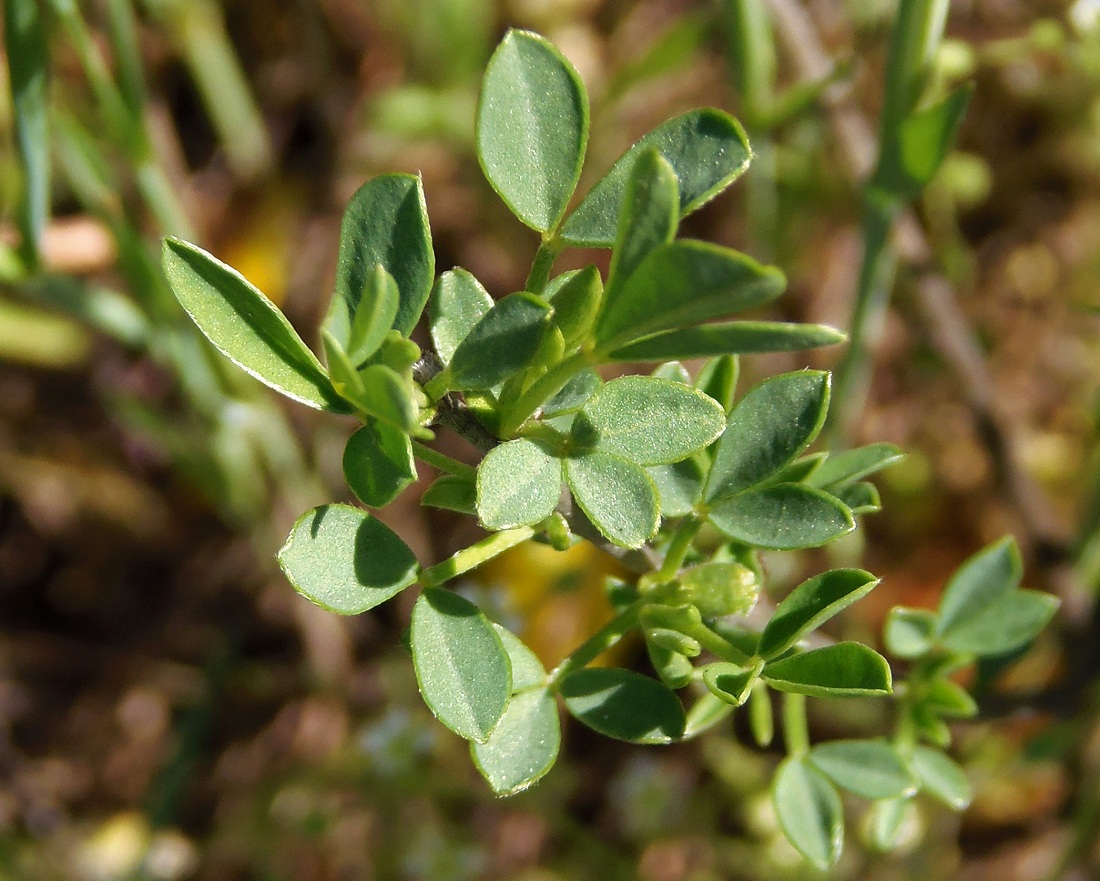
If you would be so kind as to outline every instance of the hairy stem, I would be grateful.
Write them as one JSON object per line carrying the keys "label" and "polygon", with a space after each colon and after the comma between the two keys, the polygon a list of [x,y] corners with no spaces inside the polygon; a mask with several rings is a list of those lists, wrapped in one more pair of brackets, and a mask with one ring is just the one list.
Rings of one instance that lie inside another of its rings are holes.
{"label": "hairy stem", "polygon": [[424,587],[439,585],[479,566],[490,559],[534,536],[534,530],[529,527],[519,527],[493,534],[472,545],[457,552],[449,558],[423,571],[419,580]]}
{"label": "hairy stem", "polygon": [[574,671],[582,668],[614,646],[638,624],[639,613],[645,601],[637,601],[624,609],[559,664],[548,676],[547,686],[551,691],[555,690],[565,676]]}
{"label": "hairy stem", "polygon": [[472,479],[476,474],[476,469],[438,451],[418,441],[412,441],[413,451],[417,458],[443,472],[457,476]]}

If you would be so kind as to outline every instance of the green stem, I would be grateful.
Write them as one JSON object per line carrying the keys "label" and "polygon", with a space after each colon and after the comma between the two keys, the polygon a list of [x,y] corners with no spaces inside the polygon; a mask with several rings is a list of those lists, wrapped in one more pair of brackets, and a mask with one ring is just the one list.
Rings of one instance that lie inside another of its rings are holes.
{"label": "green stem", "polygon": [[547,687],[553,692],[565,676],[574,671],[582,668],[614,646],[637,625],[640,609],[645,605],[645,600],[639,600],[624,609],[559,664],[548,676]]}
{"label": "green stem", "polygon": [[553,367],[522,394],[502,420],[500,433],[502,438],[507,439],[515,436],[521,426],[539,407],[564,387],[573,376],[587,365],[587,354],[578,351]]}
{"label": "green stem", "polygon": [[752,658],[705,625],[701,623],[683,631],[686,635],[698,641],[702,647],[720,659],[730,662],[742,667],[750,665]]}
{"label": "green stem", "polygon": [[541,294],[546,287],[553,265],[564,246],[564,242],[552,238],[540,244],[536,254],[526,283],[525,290],[536,295]]}
{"label": "green stem", "polygon": [[682,566],[696,534],[701,527],[702,521],[690,515],[683,519],[676,529],[658,573],[658,579],[670,579],[674,577]]}
{"label": "green stem", "polygon": [[460,477],[473,479],[476,474],[476,469],[436,450],[418,441],[412,441],[413,451],[417,458],[443,472]]}
{"label": "green stem", "polygon": [[451,380],[450,370],[445,368],[437,374],[422,387],[430,402],[434,404],[442,398],[450,391],[449,384]]}
{"label": "green stem", "polygon": [[789,755],[801,755],[808,751],[810,744],[804,694],[784,693],[782,707],[782,723],[785,743]]}
{"label": "green stem", "polygon": [[534,530],[529,527],[519,527],[496,533],[456,553],[449,558],[423,571],[419,579],[422,585],[426,587],[439,585],[477,567],[490,559],[534,536]]}

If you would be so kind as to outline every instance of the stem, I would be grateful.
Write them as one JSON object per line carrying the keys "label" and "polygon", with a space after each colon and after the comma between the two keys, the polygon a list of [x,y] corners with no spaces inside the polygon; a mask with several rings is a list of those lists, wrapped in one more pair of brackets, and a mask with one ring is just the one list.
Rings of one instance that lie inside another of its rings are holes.
{"label": "stem", "polygon": [[614,618],[587,640],[558,665],[548,676],[547,686],[552,692],[564,677],[575,670],[582,668],[614,646],[637,625],[639,612],[646,601],[639,600],[621,611]]}
{"label": "stem", "polygon": [[542,293],[548,281],[554,262],[564,246],[564,242],[553,238],[541,243],[536,253],[525,287],[526,291],[538,295]]}
{"label": "stem", "polygon": [[472,479],[476,474],[476,469],[438,451],[418,441],[412,441],[413,451],[417,458],[443,472],[457,476]]}
{"label": "stem", "polygon": [[442,398],[450,391],[449,384],[451,379],[450,370],[445,368],[438,373],[422,387],[430,402],[434,404]]}
{"label": "stem", "polygon": [[522,394],[502,420],[500,434],[503,439],[514,437],[520,427],[540,406],[564,387],[573,376],[587,365],[587,355],[582,352],[577,352],[553,367]]}
{"label": "stem", "polygon": [[692,541],[702,524],[698,518],[689,515],[677,527],[658,573],[658,579],[670,579],[674,577],[683,565],[684,560],[692,545]]}
{"label": "stem", "polygon": [[808,751],[810,744],[804,694],[784,693],[782,708],[782,723],[785,743],[789,755],[801,755]]}
{"label": "stem", "polygon": [[530,527],[519,527],[493,534],[470,546],[457,552],[449,558],[423,571],[419,580],[424,587],[434,587],[473,569],[503,552],[521,543],[534,535],[534,530]]}
{"label": "stem", "polygon": [[684,631],[686,635],[698,641],[703,648],[725,661],[744,667],[753,659],[704,624],[700,624]]}

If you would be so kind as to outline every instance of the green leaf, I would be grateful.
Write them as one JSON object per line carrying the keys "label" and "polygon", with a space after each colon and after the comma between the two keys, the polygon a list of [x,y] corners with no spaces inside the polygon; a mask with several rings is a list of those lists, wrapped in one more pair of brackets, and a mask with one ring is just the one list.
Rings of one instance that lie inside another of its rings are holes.
{"label": "green leaf", "polygon": [[720,502],[763,482],[793,461],[815,438],[823,425],[828,408],[830,389],[830,374],[820,371],[801,371],[773,377],[751,388],[729,415],[727,427],[718,442],[705,496],[708,503]]}
{"label": "green leaf", "polygon": [[727,615],[747,615],[756,604],[760,590],[760,583],[753,571],[739,563],[733,562],[717,561],[704,563],[688,568],[680,578],[679,595],[696,607],[704,617],[719,617]]}
{"label": "green leaf", "polygon": [[508,796],[525,790],[542,778],[555,763],[560,747],[560,725],[557,707],[553,697],[546,688],[534,688],[515,694],[510,700],[497,725],[484,743],[472,742],[470,748],[475,765],[497,795]]}
{"label": "green leaf", "polygon": [[649,147],[656,147],[673,168],[679,184],[680,214],[682,218],[712,199],[739,177],[748,167],[751,151],[743,129],[731,116],[717,109],[707,108],[691,111],[668,121],[645,135],[621,157],[607,174],[588,193],[567,219],[562,230],[562,237],[572,246],[611,247],[615,241],[619,221],[618,216],[637,157]]}
{"label": "green leaf", "polygon": [[852,530],[855,525],[850,513],[844,505],[828,494],[797,484],[784,483],[765,487],[738,495],[710,511],[708,517],[713,524],[728,536],[744,543],[759,547],[783,550],[821,546]]}
{"label": "green leaf", "polygon": [[813,747],[808,754],[809,762],[839,786],[859,796],[872,800],[903,797],[916,793],[917,782],[895,747],[883,740],[841,740],[824,743]]}
{"label": "green leaf", "polygon": [[1016,590],[975,612],[970,618],[958,622],[939,638],[940,644],[953,651],[976,654],[981,657],[993,657],[1010,653],[1022,647],[1035,638],[1053,617],[1059,607],[1059,600],[1052,595],[1030,590]]}
{"label": "green leaf", "polygon": [[560,329],[567,347],[571,347],[580,343],[588,333],[600,307],[603,294],[602,282],[599,271],[595,266],[590,265],[582,269],[570,271],[557,276],[547,284],[542,296],[554,307],[553,323]]}
{"label": "green leaf", "polygon": [[938,750],[917,746],[909,758],[910,768],[920,783],[921,791],[927,793],[955,810],[963,810],[969,805],[972,798],[972,788],[962,768],[950,758]]}
{"label": "green leaf", "polygon": [[278,554],[279,565],[295,589],[312,602],[331,611],[346,615],[357,614],[383,603],[413,583],[418,576],[419,568],[413,553],[396,534],[385,525],[365,512],[349,506],[332,504],[312,509],[299,518]]}
{"label": "green leaf", "polygon": [[983,549],[963,563],[946,585],[940,601],[937,636],[943,637],[959,627],[964,627],[987,608],[1014,590],[1022,580],[1022,564],[1017,546],[1011,537],[1006,537]]}
{"label": "green leaf", "polygon": [[915,810],[912,799],[908,798],[881,800],[874,803],[869,814],[869,833],[872,845],[881,852],[892,852],[900,843],[902,831]]}
{"label": "green leaf", "polygon": [[575,69],[551,43],[535,33],[511,29],[491,56],[483,81],[477,115],[477,153],[486,178],[516,216],[531,228],[546,233],[557,227],[579,178],[588,139],[589,118],[587,93]]}
{"label": "green leaf", "polygon": [[601,385],[602,381],[598,373],[590,368],[584,368],[573,376],[559,392],[542,406],[541,413],[544,418],[551,418],[576,412],[582,407]]}
{"label": "green leaf", "polygon": [[846,486],[835,493],[836,497],[854,514],[866,515],[879,512],[882,508],[881,499],[877,487],[869,482],[863,481]]}
{"label": "green leaf", "polygon": [[501,640],[493,626],[473,603],[447,590],[429,587],[424,589],[412,612],[410,638],[416,676],[422,696],[434,715],[449,729],[468,740],[485,743],[504,713],[512,691],[510,664]]}
{"label": "green leaf", "polygon": [[436,281],[429,302],[429,319],[430,331],[435,350],[444,364],[449,364],[457,348],[478,322],[493,307],[493,300],[474,276],[464,269],[456,268],[442,273]]}
{"label": "green leaf", "polygon": [[639,465],[669,464],[683,459],[712,442],[723,430],[724,412],[718,403],[701,392],[681,383],[653,377],[625,376],[606,383],[589,398],[573,424],[572,435],[577,449],[593,449],[621,456]]}
{"label": "green leaf", "polygon": [[42,235],[50,213],[50,166],[48,74],[49,70],[48,44],[42,3],[23,0],[4,0],[4,31],[15,140],[22,171],[22,189],[19,218],[24,250],[30,255],[32,265],[36,263]]}
{"label": "green leaf", "polygon": [[684,655],[665,645],[647,638],[646,643],[647,652],[651,662],[661,681],[670,688],[675,690],[685,687],[691,682],[694,672],[694,668],[690,660]]}
{"label": "green leaf", "polygon": [[856,569],[837,569],[820,574],[801,583],[779,603],[763,631],[758,651],[761,657],[769,658],[777,657],[819,626],[870,592],[880,582],[871,573]]}
{"label": "green leaf", "polygon": [[537,353],[550,324],[552,309],[545,300],[527,292],[518,292],[501,299],[482,317],[456,349],[449,368],[452,374],[454,389],[489,389],[528,365]]}
{"label": "green leaf", "polygon": [[827,456],[824,451],[803,456],[790,463],[768,479],[768,483],[812,483],[808,479],[817,469]]}
{"label": "green leaf", "polygon": [[757,680],[750,692],[748,706],[750,729],[756,745],[763,749],[769,747],[774,737],[774,716],[770,694],[765,684],[761,681]]}
{"label": "green leaf", "polygon": [[893,607],[888,614],[884,630],[884,641],[888,652],[900,658],[911,659],[921,657],[929,652],[934,644],[937,618],[933,611],[903,607]]}
{"label": "green leaf", "polygon": [[685,385],[693,387],[692,379],[690,374],[686,367],[679,361],[671,361],[659,365],[652,371],[650,375],[657,378],[675,382]]}
{"label": "green leaf", "polygon": [[355,409],[363,412],[366,408],[366,390],[361,376],[334,334],[329,328],[325,327],[321,330],[322,342],[328,368],[329,379],[334,390]]}
{"label": "green leaf", "polygon": [[546,671],[536,654],[508,629],[494,622],[493,627],[501,641],[509,660],[512,673],[512,688],[513,694],[544,685],[546,681]]}
{"label": "green leaf", "polygon": [[891,692],[891,671],[885,659],[867,646],[853,642],[842,642],[836,644],[796,654],[770,662],[765,667],[762,675],[769,685],[777,690],[822,697],[844,697],[885,695]]}
{"label": "green leaf", "polygon": [[734,708],[726,702],[707,692],[699,696],[688,711],[684,739],[692,739],[720,723],[730,715]]}
{"label": "green leaf", "polygon": [[[418,176],[403,174],[386,174],[367,182],[354,194],[343,215],[337,264],[335,297],[343,302],[353,325],[363,296],[375,266],[380,263],[394,278],[400,295],[398,310],[392,327],[406,337],[412,332],[426,303],[433,283],[435,262],[422,183]],[[346,346],[347,341],[336,334],[339,341]]]}
{"label": "green leaf", "polygon": [[681,738],[685,730],[686,716],[682,705],[673,691],[660,682],[625,669],[609,668],[585,668],[570,674],[562,681],[559,690],[568,711],[582,723],[604,735],[633,743],[650,744],[666,744]]}
{"label": "green leaf", "polygon": [[421,505],[425,505],[472,515],[476,515],[476,481],[471,477],[443,474],[430,485],[421,498]]}
{"label": "green leaf", "polygon": [[363,408],[368,414],[402,431],[409,432],[418,427],[418,410],[410,383],[389,367],[382,364],[373,364],[358,372],[364,386]]}
{"label": "green leaf", "polygon": [[198,247],[168,236],[163,244],[163,266],[169,282],[179,302],[214,346],[245,371],[281,393],[311,407],[346,412],[346,407],[339,399],[319,361],[307,347],[279,309],[240,274]]}
{"label": "green leaf", "polygon": [[839,453],[830,453],[808,481],[810,485],[835,492],[844,487],[855,483],[901,460],[905,455],[903,451],[894,445],[885,443],[876,443]]}
{"label": "green leaf", "polygon": [[678,517],[691,513],[700,499],[706,471],[696,458],[690,457],[679,462],[668,465],[650,466],[645,469],[657,489],[661,517]]}
{"label": "green leaf", "polygon": [[380,348],[396,318],[400,300],[397,283],[381,264],[377,264],[369,275],[351,326],[348,339],[347,353],[354,364],[361,365]]}
{"label": "green leaf", "polygon": [[649,253],[674,239],[679,221],[679,201],[678,184],[675,171],[653,146],[639,153],[630,174],[619,216],[617,234],[609,271],[609,280],[605,296],[605,308],[609,308],[616,298],[624,283]]}
{"label": "green leaf", "polygon": [[477,508],[479,519],[486,529],[499,530],[538,523],[552,514],[560,499],[563,479],[561,460],[552,455],[539,443],[525,439],[518,439],[500,445],[490,450],[479,465],[477,472]]}
{"label": "green leaf", "polygon": [[739,365],[737,356],[726,354],[708,360],[700,369],[695,379],[694,386],[719,402],[728,415],[733,406],[739,370]]}
{"label": "green leaf", "polygon": [[647,337],[610,352],[607,356],[608,360],[637,362],[756,353],[797,351],[838,344],[846,339],[844,334],[827,325],[784,323],[753,321],[736,321],[675,329]]}
{"label": "green leaf", "polygon": [[650,253],[624,283],[614,302],[605,304],[596,322],[594,335],[600,356],[621,349],[628,343],[658,333],[755,307],[777,297],[787,283],[779,269],[761,265],[751,258],[732,250],[700,241],[678,240],[662,246]]}
{"label": "green leaf", "polygon": [[757,671],[743,668],[728,662],[718,662],[706,665],[702,669],[704,684],[713,695],[734,706],[740,706],[747,701],[758,675]]}
{"label": "green leaf", "polygon": [[348,485],[359,500],[370,507],[380,507],[388,504],[417,478],[411,443],[407,434],[383,423],[371,421],[355,432],[346,444],[342,460],[343,471]]}
{"label": "green leaf", "polygon": [[812,864],[823,871],[837,862],[843,845],[844,833],[843,807],[839,795],[826,777],[800,757],[792,756],[782,762],[773,781],[772,789],[773,801],[780,826],[791,844]]}
{"label": "green leaf", "polygon": [[659,512],[656,488],[646,472],[625,458],[597,451],[564,460],[566,477],[575,500],[592,523],[608,540],[623,547],[639,547],[655,534],[659,523]]}
{"label": "green leaf", "polygon": [[929,682],[920,702],[924,708],[944,717],[959,718],[971,718],[977,715],[979,708],[975,700],[963,687],[948,679],[939,678]]}

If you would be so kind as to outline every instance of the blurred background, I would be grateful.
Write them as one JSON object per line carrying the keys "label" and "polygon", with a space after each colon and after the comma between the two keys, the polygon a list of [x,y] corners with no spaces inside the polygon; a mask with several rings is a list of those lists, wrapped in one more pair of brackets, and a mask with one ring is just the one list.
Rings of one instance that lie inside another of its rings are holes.
{"label": "blurred background", "polygon": [[[638,136],[676,112],[711,104],[743,116],[759,158],[738,185],[688,220],[685,231],[778,263],[791,287],[766,316],[848,325],[860,259],[860,178],[870,163],[893,7],[888,0],[776,0],[773,92],[792,99],[783,115],[746,106],[722,2],[688,0],[40,0],[49,65],[48,140],[39,139],[53,205],[37,252],[22,244],[16,214],[25,189],[9,87],[0,95],[0,879],[114,881],[400,879],[626,879],[698,881],[811,877],[778,829],[765,789],[780,755],[742,745],[743,720],[675,748],[625,747],[569,725],[559,766],[531,792],[496,801],[473,771],[463,742],[430,720],[400,641],[411,596],[351,620],[324,613],[297,597],[274,566],[274,553],[298,512],[347,495],[339,456],[352,422],[286,405],[209,351],[173,300],[159,271],[159,238],[167,232],[192,239],[247,275],[313,343],[333,282],[340,214],[352,191],[374,174],[405,170],[423,175],[439,268],[467,267],[498,297],[521,288],[537,243],[489,190],[473,153],[473,118],[481,69],[506,26],[535,28],[556,43],[586,79],[594,110],[584,189]],[[962,817],[923,800],[898,854],[877,855],[863,844],[855,802],[837,878],[1100,878],[1100,634],[1094,612],[1100,576],[1100,87],[1100,3],[1089,0],[954,0],[935,74],[944,85],[970,79],[977,86],[956,150],[900,228],[894,300],[872,347],[873,381],[843,430],[853,442],[893,441],[910,454],[879,480],[885,510],[827,552],[769,555],[770,586],[780,591],[816,567],[861,562],[885,582],[839,621],[836,632],[875,643],[890,605],[933,606],[950,571],[982,545],[1011,531],[1026,553],[1026,585],[1062,596],[1062,616],[1027,654],[972,673],[983,715],[955,729],[955,752],[975,784],[976,802]],[[607,616],[599,552],[528,546],[497,559],[466,586],[553,664]],[[420,504],[415,486],[382,514],[428,565],[470,542],[471,526]],[[810,702],[812,730],[822,738],[883,732],[890,718],[875,704]],[[803,366],[834,367],[840,351],[745,358],[749,379]],[[558,268],[608,259],[594,252],[566,254]],[[644,649],[626,647],[618,661],[643,663]]]}

